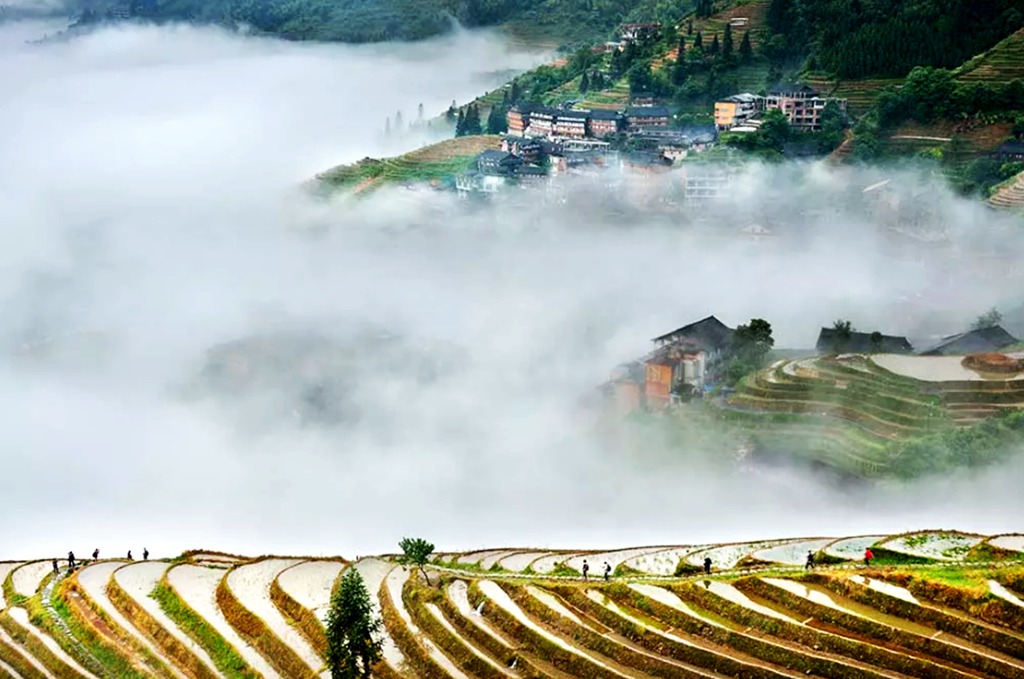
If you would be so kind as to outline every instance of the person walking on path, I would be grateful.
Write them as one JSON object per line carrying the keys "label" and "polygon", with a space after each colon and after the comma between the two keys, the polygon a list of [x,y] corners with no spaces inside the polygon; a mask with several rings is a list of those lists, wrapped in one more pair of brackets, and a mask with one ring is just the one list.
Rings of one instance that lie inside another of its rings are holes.
{"label": "person walking on path", "polygon": [[92,558],[94,561],[98,559],[100,551],[97,547],[92,554]]}
{"label": "person walking on path", "polygon": [[586,559],[584,559],[582,567],[582,571],[583,577],[586,581],[588,579],[589,567],[589,565]]}
{"label": "person walking on path", "polygon": [[705,574],[711,574],[712,562],[710,556],[706,556],[703,563],[704,570]]}
{"label": "person walking on path", "polygon": [[609,581],[611,573],[611,567],[607,560],[604,564],[604,580]]}
{"label": "person walking on path", "polygon": [[127,556],[127,560],[132,561],[133,559],[132,553],[131,550],[128,550]]}
{"label": "person walking on path", "polygon": [[864,561],[866,566],[870,566],[870,562],[873,560],[874,556],[872,551],[869,547],[865,549],[864,556]]}
{"label": "person walking on path", "polygon": [[59,574],[59,567],[58,562],[56,558],[55,557],[52,561],[52,565],[54,576],[58,576]]}
{"label": "person walking on path", "polygon": [[73,570],[75,566],[75,558],[73,552],[74,551],[69,551],[68,555],[68,559],[69,569]]}
{"label": "person walking on path", "polygon": [[144,548],[143,553],[143,560],[146,561],[148,560],[149,553],[147,548]]}
{"label": "person walking on path", "polygon": [[814,555],[812,551],[808,550],[806,559],[805,570],[810,570],[814,568]]}

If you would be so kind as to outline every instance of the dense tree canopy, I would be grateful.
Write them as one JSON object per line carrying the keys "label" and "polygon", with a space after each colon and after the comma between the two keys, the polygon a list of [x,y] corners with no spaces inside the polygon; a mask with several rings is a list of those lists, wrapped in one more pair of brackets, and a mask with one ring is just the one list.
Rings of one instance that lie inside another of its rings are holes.
{"label": "dense tree canopy", "polygon": [[772,0],[766,19],[770,32],[783,39],[769,42],[777,52],[774,56],[813,56],[817,66],[844,78],[875,76],[902,76],[916,66],[954,67],[990,47],[1024,25],[1024,8],[1018,0],[919,0],[895,3],[890,0]]}

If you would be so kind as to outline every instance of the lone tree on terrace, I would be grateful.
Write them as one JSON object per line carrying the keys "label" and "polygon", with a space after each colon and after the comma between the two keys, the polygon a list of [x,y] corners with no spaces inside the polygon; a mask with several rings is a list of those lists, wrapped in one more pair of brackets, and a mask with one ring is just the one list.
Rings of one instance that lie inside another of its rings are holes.
{"label": "lone tree on terrace", "polygon": [[327,666],[333,679],[362,679],[370,676],[372,666],[382,658],[380,634],[382,626],[381,621],[374,616],[370,596],[358,570],[350,568],[345,573],[331,599],[331,604],[326,620],[326,634],[328,643]]}
{"label": "lone tree on terrace", "polygon": [[835,333],[832,348],[836,353],[844,351],[852,339],[854,329],[850,320],[838,319],[833,324],[833,329]]}
{"label": "lone tree on terrace", "polygon": [[434,552],[435,546],[422,538],[404,538],[400,541],[399,546],[403,553],[399,558],[400,563],[407,566],[414,566],[418,568],[429,585],[429,578],[425,570],[425,565],[428,563],[430,555]]}

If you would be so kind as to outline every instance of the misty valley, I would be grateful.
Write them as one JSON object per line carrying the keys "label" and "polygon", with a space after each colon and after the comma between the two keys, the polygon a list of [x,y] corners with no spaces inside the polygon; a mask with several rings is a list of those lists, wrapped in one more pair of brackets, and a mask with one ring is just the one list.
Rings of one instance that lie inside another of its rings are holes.
{"label": "misty valley", "polygon": [[0,0],[0,412],[4,413],[0,451],[0,678],[545,677],[1002,677],[1024,676],[1024,296],[1024,17],[1013,3],[892,6],[870,0],[599,2],[159,2]]}

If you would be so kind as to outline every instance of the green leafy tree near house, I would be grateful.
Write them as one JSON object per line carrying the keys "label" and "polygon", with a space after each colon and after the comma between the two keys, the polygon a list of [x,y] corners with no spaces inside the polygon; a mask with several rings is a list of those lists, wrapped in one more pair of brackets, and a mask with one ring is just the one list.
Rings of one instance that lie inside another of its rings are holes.
{"label": "green leafy tree near house", "polygon": [[845,117],[837,102],[829,101],[822,110],[821,117],[822,130],[817,137],[819,152],[827,153],[835,149],[843,142],[846,123]]}
{"label": "green leafy tree near house", "polygon": [[327,666],[333,679],[359,679],[369,677],[372,666],[382,658],[382,643],[380,639],[383,624],[374,615],[370,597],[359,571],[350,567],[345,573],[332,597],[326,620],[326,633],[328,645]]}
{"label": "green leafy tree near house", "polygon": [[745,375],[763,368],[766,363],[769,353],[774,345],[773,331],[770,323],[764,319],[754,318],[747,324],[738,326],[733,334],[731,350],[733,354],[726,366],[725,372],[727,382],[734,385]]}
{"label": "green leafy tree near house", "polygon": [[972,325],[972,330],[980,330],[996,326],[1002,324],[1003,316],[996,308],[992,308],[980,315],[979,315]]}
{"label": "green leafy tree near house", "polygon": [[791,134],[791,130],[788,119],[784,113],[777,109],[771,109],[764,114],[762,124],[757,133],[761,143],[764,147],[777,150],[781,150],[784,143],[790,139]]}
{"label": "green leafy tree near house", "polygon": [[418,568],[426,581],[429,583],[429,578],[425,570],[425,567],[434,551],[435,547],[433,544],[421,538],[403,538],[399,544],[402,554],[399,558],[399,563],[404,565]]}

